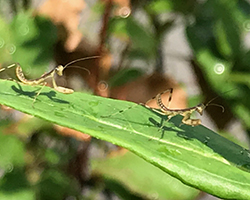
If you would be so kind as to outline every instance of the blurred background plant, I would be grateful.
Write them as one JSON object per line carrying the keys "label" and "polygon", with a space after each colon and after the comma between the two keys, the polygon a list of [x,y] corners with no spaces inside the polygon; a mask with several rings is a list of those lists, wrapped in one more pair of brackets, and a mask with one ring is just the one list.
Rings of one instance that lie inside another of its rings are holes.
{"label": "blurred background plant", "polygon": [[[28,78],[36,78],[58,64],[65,64],[75,59],[99,54],[102,59],[81,61],[77,65],[91,70],[91,76],[87,75],[85,71],[78,68],[69,68],[65,70],[65,76],[57,80],[59,85],[66,85],[78,91],[90,92],[102,96],[144,103],[149,99],[168,88],[174,88],[172,107],[184,108],[202,102],[207,102],[213,98],[219,96],[213,103],[225,106],[224,114],[218,107],[207,107],[206,116],[202,118],[203,124],[248,148],[250,129],[250,66],[250,3],[246,0],[231,1],[221,0],[187,0],[156,0],[152,1],[106,0],[93,1],[89,0],[73,0],[69,1],[59,0],[29,0],[13,1],[0,1],[0,60],[2,68],[14,62],[19,62]],[[95,139],[89,136],[67,128],[60,127],[2,106],[0,113],[0,199],[147,199],[217,199],[187,186],[186,186],[135,155],[106,142]],[[13,70],[7,70],[0,73],[1,78],[15,77]],[[167,102],[168,93],[162,99]]]}

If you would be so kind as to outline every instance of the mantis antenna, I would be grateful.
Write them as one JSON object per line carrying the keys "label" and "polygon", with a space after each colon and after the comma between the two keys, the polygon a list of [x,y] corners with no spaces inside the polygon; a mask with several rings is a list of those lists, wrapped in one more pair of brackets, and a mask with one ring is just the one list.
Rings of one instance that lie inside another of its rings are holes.
{"label": "mantis antenna", "polygon": [[[72,61],[65,65],[66,66],[60,65],[55,68],[56,73],[60,76],[64,75],[63,74],[63,70],[68,67],[72,64],[73,64],[80,61],[88,60],[98,58],[101,56],[89,56],[91,57],[80,58]],[[88,69],[79,67],[80,66],[72,66],[70,67],[74,67],[86,70],[90,75],[90,71]]]}

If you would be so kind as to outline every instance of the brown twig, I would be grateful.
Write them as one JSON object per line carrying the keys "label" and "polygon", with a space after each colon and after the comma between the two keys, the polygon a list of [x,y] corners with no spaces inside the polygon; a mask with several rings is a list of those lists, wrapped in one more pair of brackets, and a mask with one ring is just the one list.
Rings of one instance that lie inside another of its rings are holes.
{"label": "brown twig", "polygon": [[[108,24],[110,17],[111,12],[113,3],[112,0],[108,0],[104,3],[106,3],[105,9],[102,20],[102,28],[101,28],[99,36],[100,40],[99,46],[98,46],[96,55],[100,55],[103,56],[105,52],[105,43],[107,36],[107,32]],[[94,79],[95,85],[95,89],[94,91],[97,95],[100,94],[98,84],[100,80],[100,75],[102,80],[104,78],[106,77],[102,77],[101,70],[102,70],[101,67],[103,66],[98,66],[93,73],[94,73],[95,77],[95,81]]]}

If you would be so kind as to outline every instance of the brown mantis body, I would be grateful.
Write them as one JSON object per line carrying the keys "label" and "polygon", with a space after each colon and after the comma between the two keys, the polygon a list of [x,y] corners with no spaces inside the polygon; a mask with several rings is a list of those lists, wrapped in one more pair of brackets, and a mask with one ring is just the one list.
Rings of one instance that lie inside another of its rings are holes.
{"label": "brown mantis body", "polygon": [[[195,111],[202,115],[204,110],[209,104],[213,99],[211,100],[206,104],[201,103],[196,106],[188,108],[180,109],[170,109],[169,106],[172,98],[173,88],[170,88],[161,93],[160,93],[155,97],[154,97],[148,101],[148,102],[152,100],[152,99],[156,99],[157,103],[158,107],[159,105],[160,110],[158,109],[150,108],[149,106],[145,105],[144,106],[155,111],[156,112],[162,115],[167,115],[169,120],[173,117],[177,115],[181,115],[183,116],[182,123],[188,125],[192,126],[196,126],[201,124],[201,120],[199,119],[191,119],[191,116]],[[162,101],[161,95],[168,92],[170,93],[168,103],[168,104],[166,107]],[[220,105],[214,104],[212,104],[222,108],[224,113],[224,107]]]}
{"label": "brown mantis body", "polygon": [[[182,123],[191,126],[196,126],[201,124],[201,120],[199,119],[191,119],[191,115],[195,112],[197,112],[201,115],[202,115],[205,108],[209,105],[213,105],[221,107],[223,112],[224,112],[224,107],[220,105],[214,104],[209,104],[216,98],[214,98],[211,100],[206,104],[201,103],[193,107],[181,109],[173,109],[169,108],[172,98],[173,88],[170,88],[158,94],[154,97],[148,101],[144,104],[140,103],[140,105],[142,105],[149,109],[150,109],[160,114],[161,115],[166,115],[168,118],[167,122],[168,121],[173,117],[177,115],[181,115],[183,116],[182,121]],[[159,108],[160,109],[152,108],[146,105],[149,101],[154,100],[152,99],[156,99],[157,104]],[[168,92],[170,93],[169,95],[168,104],[166,105],[163,104],[161,96],[162,95],[164,94]],[[104,116],[102,117],[107,117],[120,113],[124,112],[124,111],[132,108],[133,106],[121,111],[119,111],[108,116]]]}
{"label": "brown mantis body", "polygon": [[[67,88],[59,86],[57,86],[54,75],[56,74],[60,76],[63,76],[63,70],[70,65],[79,61],[96,58],[100,57],[98,56],[91,56],[93,57],[89,57],[77,59],[69,63],[64,66],[60,65],[56,67],[50,71],[44,74],[40,77],[36,79],[29,80],[25,78],[24,74],[21,67],[19,63],[15,63],[7,67],[7,69],[11,68],[15,66],[16,66],[16,75],[19,80],[20,81],[24,84],[33,86],[37,85],[41,85],[43,86],[34,99],[33,104],[41,92],[43,88],[47,83],[46,82],[47,79],[50,78],[52,79],[53,88],[57,91],[66,94],[70,94],[74,92],[74,90],[72,89]],[[5,68],[4,68],[0,70],[0,72],[5,70]],[[81,68],[87,71],[90,73],[86,68]]]}
{"label": "brown mantis body", "polygon": [[[196,106],[188,108],[182,109],[170,109],[169,106],[172,98],[173,88],[170,88],[170,89],[163,91],[165,92],[160,93],[155,97],[149,100],[150,102],[152,99],[156,99],[157,103],[158,107],[159,105],[160,110],[148,107],[149,106],[145,105],[148,109],[149,108],[162,115],[167,115],[169,120],[173,117],[177,115],[181,115],[183,116],[182,123],[186,124],[187,125],[196,126],[202,123],[200,119],[192,119],[190,118],[193,112],[197,111],[201,116],[206,106],[204,104],[200,104]],[[161,95],[168,92],[170,92],[168,103],[168,104],[166,107],[162,101]]]}
{"label": "brown mantis body", "polygon": [[[16,70],[16,75],[19,80],[23,83],[27,85],[46,85],[46,84],[45,80],[49,78],[53,79],[52,80],[53,88],[57,91],[62,93],[69,94],[74,92],[74,90],[67,88],[59,86],[58,87],[55,81],[54,75],[56,74],[60,76],[64,75],[63,74],[64,67],[61,65],[51,70],[51,71],[44,74],[40,77],[39,78],[30,80],[26,79],[24,75],[21,67],[19,63],[17,63],[13,65],[17,65]],[[37,97],[39,95],[38,93]]]}

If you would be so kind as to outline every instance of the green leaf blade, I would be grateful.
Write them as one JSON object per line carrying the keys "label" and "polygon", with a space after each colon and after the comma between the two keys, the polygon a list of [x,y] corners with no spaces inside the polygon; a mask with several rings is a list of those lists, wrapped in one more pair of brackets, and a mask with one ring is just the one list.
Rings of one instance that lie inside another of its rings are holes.
{"label": "green leaf blade", "polygon": [[[57,124],[72,128],[100,139],[108,141],[128,149],[186,184],[202,190],[219,197],[229,199],[250,199],[250,174],[248,173],[250,164],[249,151],[231,142],[210,130],[202,126],[193,127],[185,125],[179,126],[181,121],[181,116],[178,116],[165,123],[163,137],[160,139],[162,133],[159,131],[160,121],[167,119],[142,106],[129,102],[109,99],[82,93],[75,93],[67,95],[59,93],[45,86],[32,107],[33,98],[41,87],[37,87],[27,86],[4,80],[0,80],[0,103],[9,106],[26,113],[39,117]],[[118,111],[126,109],[122,114]],[[116,115],[109,115],[118,112]]]}

